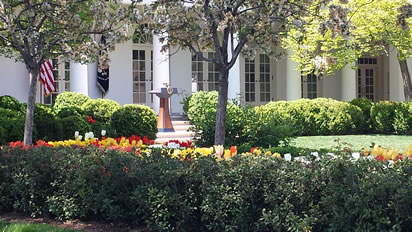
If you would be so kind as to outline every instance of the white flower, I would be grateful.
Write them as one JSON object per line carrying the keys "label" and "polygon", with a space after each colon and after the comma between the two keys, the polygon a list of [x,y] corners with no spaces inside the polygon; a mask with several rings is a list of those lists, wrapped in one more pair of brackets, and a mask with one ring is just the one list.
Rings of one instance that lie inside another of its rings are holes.
{"label": "white flower", "polygon": [[102,136],[105,136],[106,134],[106,130],[102,130],[101,133]]}
{"label": "white flower", "polygon": [[284,160],[287,161],[291,161],[291,154],[290,153],[286,153],[285,155],[284,153]]}
{"label": "white flower", "polygon": [[80,135],[78,136],[79,140],[82,140],[83,136]]}
{"label": "white flower", "polygon": [[74,134],[75,138],[77,138],[79,137],[79,131],[75,131],[75,136]]}

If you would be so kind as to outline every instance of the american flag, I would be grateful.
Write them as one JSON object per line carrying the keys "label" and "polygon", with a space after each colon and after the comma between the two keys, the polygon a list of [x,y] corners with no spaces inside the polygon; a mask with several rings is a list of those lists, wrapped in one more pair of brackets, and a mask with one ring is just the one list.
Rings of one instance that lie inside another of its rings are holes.
{"label": "american flag", "polygon": [[55,89],[54,79],[53,70],[52,60],[47,60],[41,64],[40,75],[40,80],[44,87],[44,90],[45,96],[49,96]]}

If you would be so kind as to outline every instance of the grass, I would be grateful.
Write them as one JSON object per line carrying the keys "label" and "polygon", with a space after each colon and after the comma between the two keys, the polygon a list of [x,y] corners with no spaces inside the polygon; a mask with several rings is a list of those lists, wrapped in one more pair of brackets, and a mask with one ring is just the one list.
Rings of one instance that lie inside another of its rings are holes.
{"label": "grass", "polygon": [[385,148],[390,146],[394,149],[398,149],[402,151],[406,150],[412,143],[412,136],[385,135],[336,135],[334,136],[302,136],[292,140],[291,145],[293,146],[312,149],[319,149],[323,148],[335,150],[338,143],[334,140],[339,139],[340,143],[344,143],[343,142],[351,144],[351,148],[354,150],[359,151],[369,147],[373,143],[377,144]]}
{"label": "grass", "polygon": [[62,229],[55,227],[49,226],[44,224],[40,224],[20,223],[12,223],[0,221],[0,232],[76,232],[73,230],[66,229]]}

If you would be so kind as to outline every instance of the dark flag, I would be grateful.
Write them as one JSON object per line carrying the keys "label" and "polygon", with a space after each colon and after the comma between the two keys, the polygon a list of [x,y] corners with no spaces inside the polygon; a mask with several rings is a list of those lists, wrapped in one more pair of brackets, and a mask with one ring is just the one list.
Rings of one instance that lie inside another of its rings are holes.
{"label": "dark flag", "polygon": [[[99,68],[99,64],[98,66],[97,69],[97,85],[98,85],[102,92],[102,96],[105,96],[107,93],[109,89],[109,70],[108,66],[107,69],[103,69],[103,70]],[[101,39],[101,44],[105,44],[106,43],[105,38],[103,35]],[[106,50],[107,52],[107,49]]]}

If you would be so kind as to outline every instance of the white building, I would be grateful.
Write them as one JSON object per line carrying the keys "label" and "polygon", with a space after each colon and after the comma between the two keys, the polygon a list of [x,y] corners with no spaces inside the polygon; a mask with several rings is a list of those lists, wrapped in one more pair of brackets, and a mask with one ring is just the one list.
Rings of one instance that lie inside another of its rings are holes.
{"label": "white building", "polygon": [[[229,79],[229,98],[239,98],[246,104],[257,105],[278,100],[295,100],[301,98],[309,98],[324,97],[347,101],[360,97],[366,97],[374,101],[387,100],[404,101],[403,83],[395,51],[388,56],[374,57],[363,57],[358,60],[358,70],[353,70],[348,66],[331,76],[320,78],[315,76],[301,77],[301,73],[297,69],[297,64],[286,58],[280,61],[276,61],[263,54],[257,54],[254,60],[248,60],[241,56],[230,72]],[[115,51],[110,54],[110,86],[109,91],[105,98],[112,99],[122,104],[144,104],[158,110],[159,99],[150,95],[149,90],[164,87],[164,82],[178,89],[179,93],[171,97],[171,115],[178,115],[183,114],[181,100],[186,96],[198,90],[217,90],[218,75],[212,64],[199,60],[187,50],[170,50],[168,55],[160,53],[161,43],[155,38],[145,33],[136,39],[117,45]],[[97,64],[82,65],[71,62],[65,62],[59,61],[55,68],[55,74],[57,91],[45,99],[40,83],[36,98],[39,103],[51,104],[58,93],[65,91],[70,91],[82,93],[92,98],[102,97],[101,93],[96,84],[97,76]],[[29,76],[23,64],[15,62],[9,59],[0,57],[0,66],[2,71],[0,75],[0,95],[12,95],[22,102],[26,102],[29,88]],[[408,59],[408,65],[412,68],[412,59]],[[206,56],[213,56],[213,53],[207,53]]]}

